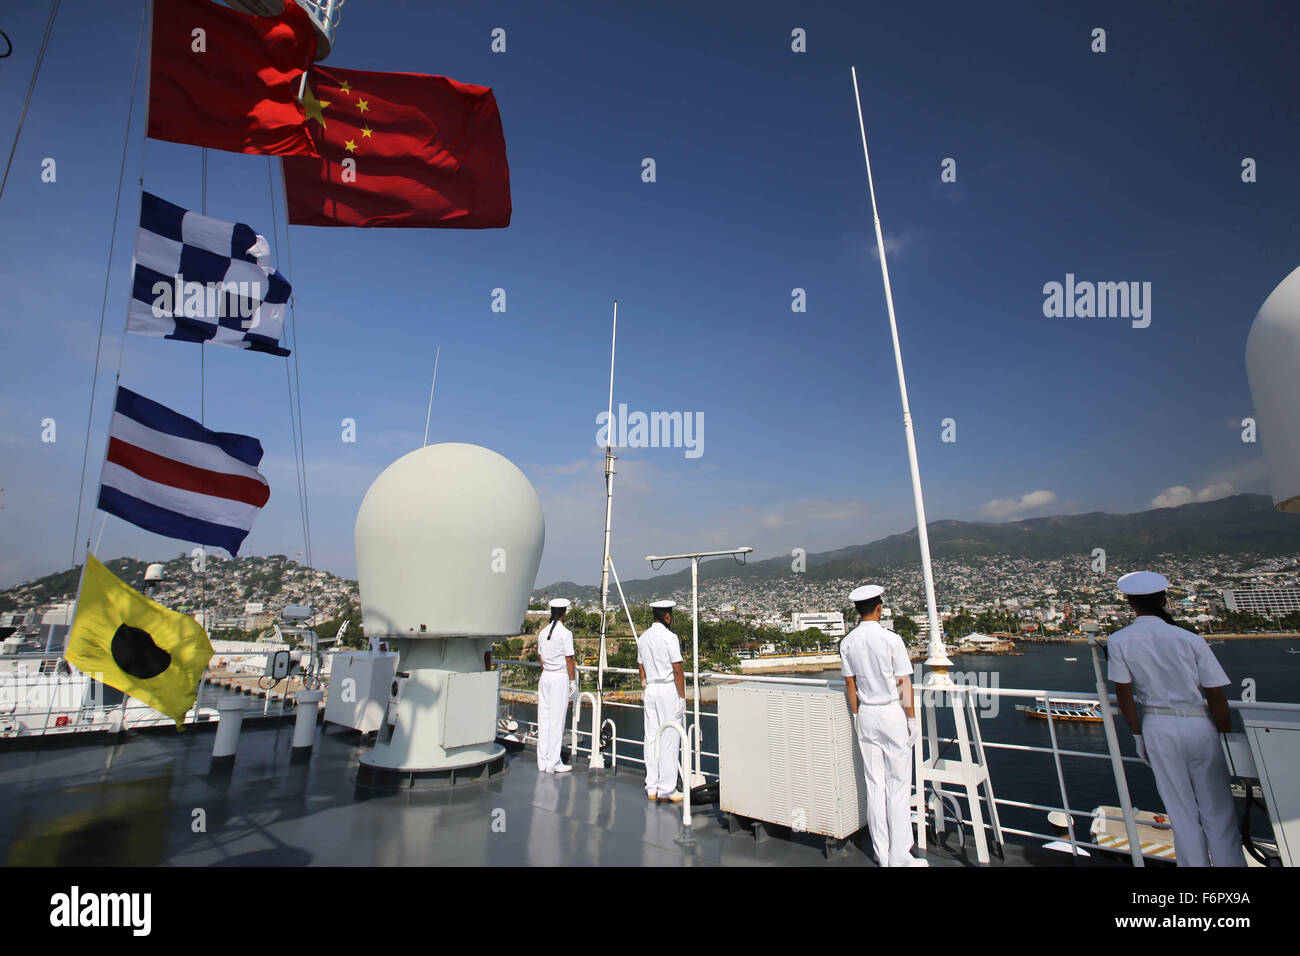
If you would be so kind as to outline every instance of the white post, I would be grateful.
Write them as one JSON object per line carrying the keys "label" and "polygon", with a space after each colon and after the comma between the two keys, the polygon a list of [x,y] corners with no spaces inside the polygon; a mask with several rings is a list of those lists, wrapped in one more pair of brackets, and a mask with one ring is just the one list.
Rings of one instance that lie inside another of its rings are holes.
{"label": "white post", "polygon": [[233,761],[245,711],[244,700],[241,695],[226,695],[218,699],[219,720],[212,753],[213,760],[224,758]]}
{"label": "white post", "polygon": [[295,725],[292,742],[292,749],[296,752],[310,752],[314,746],[319,704],[324,695],[323,691],[303,688],[297,695],[298,710],[295,719]]}
{"label": "white post", "polygon": [[[1103,677],[1095,634],[1090,632],[1088,639],[1109,755],[1130,847],[1132,866],[1143,867],[1144,863],[1132,805],[1120,751],[1107,687]],[[1050,700],[1047,704],[1050,713]]]}
{"label": "white post", "polygon": [[[692,589],[693,641],[693,699],[694,721],[697,736],[693,756],[693,772],[689,779],[684,779],[684,786],[688,794],[692,787],[704,783],[700,770],[700,749],[699,742],[700,714],[698,632],[698,574],[699,556],[692,558]],[[683,740],[683,746],[689,746],[689,740]]]}
{"label": "white post", "polygon": [[930,686],[950,684],[948,673],[951,662],[945,653],[937,610],[929,545],[912,419],[910,413],[892,293],[887,267],[884,239],[874,189],[855,68],[851,68],[870,194],[879,257],[890,325],[902,406],[904,427],[912,482],[930,633],[929,658],[923,663],[931,669],[926,681]]}

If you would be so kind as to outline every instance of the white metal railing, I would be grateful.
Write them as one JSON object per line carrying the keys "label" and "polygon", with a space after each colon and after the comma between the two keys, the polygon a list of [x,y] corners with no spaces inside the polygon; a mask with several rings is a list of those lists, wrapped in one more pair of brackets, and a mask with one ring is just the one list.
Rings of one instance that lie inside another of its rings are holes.
{"label": "white metal railing", "polygon": [[[92,676],[80,672],[59,673],[60,655],[29,654],[0,657],[0,664],[28,665],[0,669],[0,739],[26,738],[92,732],[113,732],[174,725],[173,719],[124,694],[119,702],[105,703],[102,698],[105,686],[95,681]],[[216,697],[231,694],[231,690],[219,686],[211,674],[198,684],[195,703],[182,722],[187,725],[217,721]],[[289,702],[295,695],[292,689],[283,692],[265,691],[259,709],[257,697],[250,694],[246,707],[246,716],[281,717],[294,712],[297,704]]]}
{"label": "white metal railing", "polygon": [[[1049,700],[1062,697],[1098,703],[1106,725],[1107,748],[1105,752],[1061,748],[1050,706],[1044,708],[1049,729],[1050,747],[984,740],[977,719],[972,725],[983,749],[1051,754],[1061,797],[1061,806],[1045,805],[995,796],[995,806],[1064,813],[1068,824],[1066,839],[1076,857],[1083,847],[1114,853],[1115,847],[1107,847],[1080,837],[1074,830],[1074,818],[1097,819],[1096,811],[1072,809],[1061,757],[1108,760],[1123,813],[1119,818],[1102,814],[1103,819],[1123,821],[1129,834],[1130,856],[1135,866],[1141,866],[1144,858],[1163,859],[1143,851],[1136,832],[1136,822],[1123,765],[1144,763],[1139,757],[1120,754],[1111,709],[1116,695],[1033,689],[987,687],[956,683],[937,689],[920,686],[913,688],[917,697],[950,693],[1014,699],[1021,698]],[[734,674],[701,671],[700,679],[711,682],[748,682],[802,686],[844,687],[842,679]],[[599,730],[582,731],[576,722],[571,731],[571,750],[590,754],[595,744]],[[1233,710],[1265,709],[1300,712],[1300,704],[1228,701]],[[1061,835],[1003,826],[1002,832],[1028,838],[1058,841]],[[719,754],[701,750],[698,727],[693,721],[685,734],[695,744],[697,756],[717,758]],[[967,798],[966,793],[955,793],[936,785],[932,788],[941,801]],[[601,707],[640,709],[640,705],[603,699]],[[497,659],[500,665],[539,668],[540,663]],[[644,742],[619,737],[613,719],[603,722],[615,727],[613,741],[644,746]],[[634,669],[605,667],[605,673],[634,675],[640,673]],[[974,826],[970,818],[954,812],[953,818],[964,827]],[[957,743],[955,738],[935,737],[939,745]],[[642,759],[625,755],[624,761],[644,765],[644,753]],[[699,717],[717,719],[717,712],[701,711]],[[596,666],[578,666],[578,671],[597,672]],[[595,705],[596,697],[589,691],[581,694]],[[717,774],[700,769],[705,777],[717,779]],[[921,747],[925,734],[920,734],[916,745]],[[992,828],[987,815],[983,826]],[[975,799],[986,802],[981,793]],[[690,780],[684,769],[683,781]],[[661,731],[675,724],[664,724]],[[517,691],[528,688],[508,688]]]}

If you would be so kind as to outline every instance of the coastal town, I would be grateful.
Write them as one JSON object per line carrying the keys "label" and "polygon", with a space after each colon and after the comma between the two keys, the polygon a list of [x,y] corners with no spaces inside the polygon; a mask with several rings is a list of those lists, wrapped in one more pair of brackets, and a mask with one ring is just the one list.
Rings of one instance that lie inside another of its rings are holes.
{"label": "coastal town", "polygon": [[[1127,612],[1112,582],[1129,567],[1094,571],[1091,556],[1038,560],[1019,557],[983,555],[935,559],[934,569],[944,641],[957,652],[1010,653],[1017,641],[1080,640],[1090,633],[1106,634],[1127,623]],[[284,607],[311,606],[311,625],[326,639],[342,633],[339,648],[364,646],[357,582],[305,566],[287,555],[224,559],[184,554],[153,566],[127,557],[111,562],[117,573],[167,606],[195,616],[216,640],[270,640]],[[837,667],[836,643],[857,621],[845,595],[860,581],[792,572],[780,578],[733,575],[702,578],[698,595],[702,655],[712,668],[751,671]],[[1300,559],[1253,554],[1163,555],[1155,563],[1171,578],[1171,610],[1180,621],[1205,634],[1300,631]],[[37,648],[67,616],[78,579],[76,569],[0,591],[0,636]],[[922,657],[929,638],[920,569],[906,565],[883,569],[874,580],[884,586],[887,601],[883,622],[904,637],[916,657]],[[569,616],[583,663],[594,664],[598,655],[599,601],[595,588],[584,588]],[[534,635],[545,621],[544,600],[557,595],[539,588],[517,636],[503,636],[495,651],[501,661],[535,659]],[[635,667],[632,632],[614,591],[610,592],[609,665]],[[690,631],[691,589],[677,586],[654,595],[678,601],[677,631]],[[649,622],[648,607],[641,600],[629,607],[638,630]]]}

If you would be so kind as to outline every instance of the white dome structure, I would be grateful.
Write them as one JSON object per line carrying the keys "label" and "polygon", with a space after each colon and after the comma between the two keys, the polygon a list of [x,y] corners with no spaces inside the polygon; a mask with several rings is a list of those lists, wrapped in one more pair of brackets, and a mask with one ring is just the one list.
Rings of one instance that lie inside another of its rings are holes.
{"label": "white dome structure", "polygon": [[544,523],[538,494],[523,473],[506,458],[479,445],[444,443],[419,448],[394,462],[372,483],[360,507],[355,526],[355,545],[364,633],[369,638],[498,636],[516,634],[524,617],[540,560],[544,539]]}
{"label": "white dome structure", "polygon": [[356,519],[355,544],[364,635],[385,640],[399,652],[399,673],[386,722],[373,749],[361,757],[358,782],[368,785],[409,787],[421,780],[438,787],[488,779],[504,770],[504,749],[495,742],[500,675],[486,663],[494,638],[518,633],[536,577],[544,540],[544,523],[539,499],[531,483],[514,464],[493,451],[472,444],[442,443],[416,449],[385,469],[367,491]]}
{"label": "white dome structure", "polygon": [[144,578],[145,582],[158,582],[163,579],[165,569],[163,564],[158,563],[154,563],[147,566]]}
{"label": "white dome structure", "polygon": [[1251,327],[1246,348],[1246,365],[1254,406],[1259,439],[1265,458],[1275,507],[1283,512],[1300,513],[1300,268],[1296,268],[1276,287],[1261,306]]}

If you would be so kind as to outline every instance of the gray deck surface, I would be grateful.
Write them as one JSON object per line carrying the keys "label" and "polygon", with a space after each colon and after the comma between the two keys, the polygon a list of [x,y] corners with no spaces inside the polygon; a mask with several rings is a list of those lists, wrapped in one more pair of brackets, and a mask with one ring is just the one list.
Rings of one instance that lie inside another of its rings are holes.
{"label": "gray deck surface", "polygon": [[[569,775],[538,774],[532,748],[506,755],[510,772],[491,782],[439,793],[425,790],[384,793],[356,787],[357,759],[371,744],[357,735],[331,726],[320,734],[310,763],[290,761],[291,722],[245,723],[233,771],[210,773],[211,730],[144,732],[113,740],[60,741],[37,749],[0,749],[0,840],[5,865],[111,865],[542,866],[565,865],[638,866],[721,865],[746,866],[874,866],[865,830],[827,860],[823,838],[776,828],[761,841],[749,831],[733,834],[717,806],[697,807],[694,846],[679,845],[680,806],[650,803],[643,794],[640,768],[630,764],[613,773],[587,773],[583,756]],[[1075,865],[1067,854],[1015,846],[991,865]],[[974,866],[973,855],[931,847],[931,865]],[[1079,865],[1107,865],[1095,856]]]}

